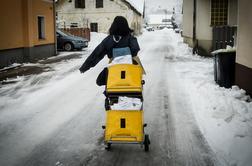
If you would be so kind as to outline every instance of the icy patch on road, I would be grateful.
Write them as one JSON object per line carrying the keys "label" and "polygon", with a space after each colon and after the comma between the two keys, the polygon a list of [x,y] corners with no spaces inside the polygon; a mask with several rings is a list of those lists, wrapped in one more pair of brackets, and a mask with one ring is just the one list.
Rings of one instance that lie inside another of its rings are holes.
{"label": "icy patch on road", "polygon": [[209,143],[213,148],[218,156],[222,159],[223,165],[249,166],[252,162],[252,105],[251,98],[247,96],[245,91],[241,89],[237,86],[227,89],[220,87],[214,82],[213,61],[211,58],[204,58],[197,55],[192,55],[192,49],[182,42],[182,38],[178,35],[174,33],[171,33],[174,49],[175,47],[174,54],[166,57],[167,61],[176,63],[176,71],[181,78],[189,96],[191,101],[196,119],[202,132],[205,136]]}

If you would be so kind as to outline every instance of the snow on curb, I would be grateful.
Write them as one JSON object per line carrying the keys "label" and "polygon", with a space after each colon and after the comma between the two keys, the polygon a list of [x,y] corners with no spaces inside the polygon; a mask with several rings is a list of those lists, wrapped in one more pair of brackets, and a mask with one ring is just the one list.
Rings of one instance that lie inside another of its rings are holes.
{"label": "snow on curb", "polygon": [[[193,56],[190,48],[182,42],[182,38],[180,36],[176,42],[177,55],[172,59],[177,60],[176,69],[184,81],[183,83],[187,90],[192,104],[196,120],[202,132],[205,136],[210,145],[224,165],[247,166],[251,165],[252,161],[252,105],[251,98],[247,96],[245,91],[237,86],[227,89],[220,87],[214,82],[213,69],[213,60],[209,58],[205,58],[195,55]],[[187,59],[187,61],[183,61],[180,59]]]}

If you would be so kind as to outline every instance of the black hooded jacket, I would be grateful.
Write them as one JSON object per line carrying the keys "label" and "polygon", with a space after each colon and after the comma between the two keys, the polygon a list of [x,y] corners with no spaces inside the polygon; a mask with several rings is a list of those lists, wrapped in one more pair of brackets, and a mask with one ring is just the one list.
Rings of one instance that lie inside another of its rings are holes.
{"label": "black hooded jacket", "polygon": [[95,66],[97,63],[103,59],[106,54],[108,56],[108,58],[112,58],[112,52],[113,48],[116,48],[129,47],[131,51],[131,55],[134,57],[135,56],[137,56],[137,54],[140,49],[136,38],[133,36],[129,34],[130,35],[119,37],[121,36],[116,36],[110,35],[105,38],[95,49],[91,54],[86,60],[83,64],[79,70],[83,73],[84,72]]}

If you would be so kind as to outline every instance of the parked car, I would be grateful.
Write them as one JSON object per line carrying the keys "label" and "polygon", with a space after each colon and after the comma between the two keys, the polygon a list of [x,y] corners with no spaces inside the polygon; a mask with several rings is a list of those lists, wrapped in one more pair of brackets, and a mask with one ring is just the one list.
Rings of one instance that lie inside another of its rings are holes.
{"label": "parked car", "polygon": [[154,31],[154,28],[152,27],[146,27],[146,30],[149,31]]}
{"label": "parked car", "polygon": [[81,50],[86,47],[88,47],[88,40],[84,38],[80,37],[74,36],[65,32],[58,30],[56,31],[57,39],[57,49],[61,50],[70,51],[75,49],[80,50]]}
{"label": "parked car", "polygon": [[174,27],[170,24],[168,24],[167,26],[166,24],[166,28],[171,29]]}
{"label": "parked car", "polygon": [[174,33],[180,33],[182,31],[178,28],[177,27],[174,31],[176,32]]}
{"label": "parked car", "polygon": [[172,22],[173,28],[174,29],[178,28],[178,25],[174,22]]}
{"label": "parked car", "polygon": [[160,25],[156,27],[158,28],[156,29],[161,30],[165,28],[165,25]]}

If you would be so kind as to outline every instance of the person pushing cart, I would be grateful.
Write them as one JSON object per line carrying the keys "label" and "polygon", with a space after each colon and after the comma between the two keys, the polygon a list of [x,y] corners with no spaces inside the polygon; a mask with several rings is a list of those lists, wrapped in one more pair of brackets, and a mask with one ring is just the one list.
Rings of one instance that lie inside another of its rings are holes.
{"label": "person pushing cart", "polygon": [[106,125],[102,127],[105,129],[105,136],[104,140],[107,150],[111,149],[111,144],[139,144],[144,145],[145,151],[148,151],[150,142],[149,135],[144,133],[144,129],[147,125],[143,123],[143,96],[142,94],[144,81],[141,76],[146,73],[137,55],[140,49],[137,39],[131,34],[134,31],[129,28],[126,18],[120,16],[116,16],[109,30],[109,34],[95,49],[79,69],[82,74],[87,71],[92,67],[93,67],[107,55],[109,59],[108,67],[103,69],[97,78],[96,83],[100,86],[105,85],[106,87],[104,93],[106,97],[105,101],[106,117]]}

